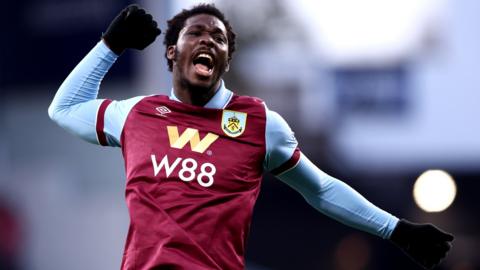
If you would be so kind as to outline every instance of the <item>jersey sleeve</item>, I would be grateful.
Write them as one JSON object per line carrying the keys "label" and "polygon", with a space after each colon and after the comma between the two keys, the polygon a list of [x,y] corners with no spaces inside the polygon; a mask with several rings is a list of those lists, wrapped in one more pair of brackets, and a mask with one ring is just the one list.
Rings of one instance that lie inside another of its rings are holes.
{"label": "jersey sleeve", "polygon": [[118,57],[107,47],[103,41],[100,41],[82,60],[74,69],[64,81],[58,90],[48,110],[49,117],[59,125],[68,131],[91,143],[103,145],[116,146],[120,146],[120,137],[124,122],[130,110],[142,97],[137,97],[121,101],[114,101],[106,99],[97,99],[101,81]]}
{"label": "jersey sleeve", "polygon": [[300,151],[298,148],[298,144],[293,132],[285,120],[277,113],[266,108],[266,153],[264,161],[264,168],[268,171],[275,175],[279,175],[295,167],[300,157]]}
{"label": "jersey sleeve", "polygon": [[97,141],[95,142],[103,146],[121,146],[121,140],[120,140],[123,127],[130,111],[144,96],[139,96],[124,100],[118,101],[104,100],[98,110],[96,117],[95,129]]}
{"label": "jersey sleeve", "polygon": [[302,154],[296,167],[278,176],[278,178],[299,192],[306,200],[309,204],[322,213],[340,222],[352,227],[365,231],[388,240],[398,222],[398,218],[372,204],[356,191],[345,183],[327,174],[316,167],[308,158]]}

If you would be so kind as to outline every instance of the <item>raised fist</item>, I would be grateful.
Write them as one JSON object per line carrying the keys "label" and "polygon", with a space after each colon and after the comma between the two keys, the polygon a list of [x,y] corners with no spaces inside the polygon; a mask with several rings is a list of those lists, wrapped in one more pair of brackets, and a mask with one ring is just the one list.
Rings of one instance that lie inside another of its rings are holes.
{"label": "raised fist", "polygon": [[161,32],[152,16],[136,4],[132,4],[123,9],[113,20],[102,37],[110,49],[119,56],[126,48],[132,48],[142,50],[152,43]]}

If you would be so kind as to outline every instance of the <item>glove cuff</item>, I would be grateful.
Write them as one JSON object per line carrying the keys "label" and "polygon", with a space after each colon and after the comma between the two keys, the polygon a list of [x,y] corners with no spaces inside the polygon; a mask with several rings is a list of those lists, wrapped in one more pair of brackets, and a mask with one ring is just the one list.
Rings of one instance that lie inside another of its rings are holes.
{"label": "glove cuff", "polygon": [[113,38],[108,34],[110,33],[104,33],[102,36],[103,41],[104,41],[108,48],[114,52],[115,54],[119,56],[124,52],[125,48],[120,46],[115,46],[115,43],[121,43],[119,42],[115,42],[115,38]]}
{"label": "glove cuff", "polygon": [[391,235],[390,240],[391,241],[396,244],[400,246],[404,246],[403,245],[408,243],[410,238],[411,232],[414,226],[414,224],[405,219],[401,219],[397,224]]}

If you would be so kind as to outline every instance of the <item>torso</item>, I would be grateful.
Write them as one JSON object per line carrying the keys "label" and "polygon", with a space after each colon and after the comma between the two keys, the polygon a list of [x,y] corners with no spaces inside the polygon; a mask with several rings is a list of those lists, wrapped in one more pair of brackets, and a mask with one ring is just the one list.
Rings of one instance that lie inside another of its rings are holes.
{"label": "torso", "polygon": [[131,219],[122,269],[149,269],[162,266],[177,266],[170,269],[244,269],[245,240],[248,234],[253,207],[259,192],[265,155],[265,108],[261,101],[255,98],[234,96],[225,109],[212,109],[188,105],[171,100],[165,96],[151,96],[143,99],[132,108],[125,123],[121,139],[127,177],[126,197]]}

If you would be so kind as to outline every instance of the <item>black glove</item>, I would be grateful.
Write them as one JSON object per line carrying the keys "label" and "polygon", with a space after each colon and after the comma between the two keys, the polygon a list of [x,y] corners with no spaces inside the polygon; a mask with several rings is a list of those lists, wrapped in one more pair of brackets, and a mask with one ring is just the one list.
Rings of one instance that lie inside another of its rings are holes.
{"label": "black glove", "polygon": [[403,250],[406,253],[416,262],[426,269],[431,269],[438,265],[445,257],[452,246],[450,242],[454,240],[454,236],[439,229],[431,224],[416,224],[403,219],[399,221],[391,236],[390,240]]}
{"label": "black glove", "polygon": [[156,23],[151,15],[137,5],[133,4],[128,6],[119,13],[110,24],[106,31],[102,37],[111,50],[119,56],[126,48],[133,48],[142,50],[152,43],[161,32]]}

